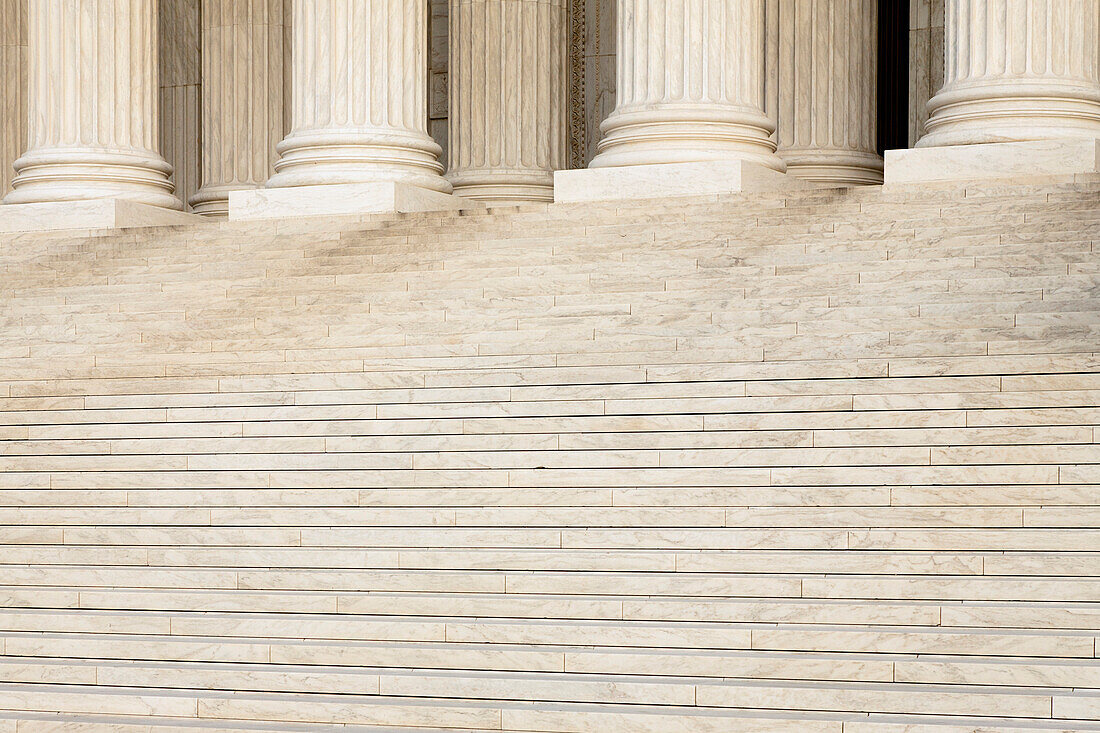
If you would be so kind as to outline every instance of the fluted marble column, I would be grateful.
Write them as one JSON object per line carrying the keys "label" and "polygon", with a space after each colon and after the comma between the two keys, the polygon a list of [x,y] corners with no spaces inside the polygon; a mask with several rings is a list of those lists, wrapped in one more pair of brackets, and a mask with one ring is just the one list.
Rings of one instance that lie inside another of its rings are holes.
{"label": "fluted marble column", "polygon": [[877,153],[877,0],[778,0],[771,7],[778,12],[777,109],[779,154],[787,163],[787,173],[803,179],[841,185],[875,184],[883,181],[883,160]]}
{"label": "fluted marble column", "polygon": [[280,157],[268,187],[379,182],[401,182],[444,193],[451,192],[451,185],[441,176],[440,148],[427,133],[427,4],[421,0],[294,0],[292,25],[292,130],[278,146]]}
{"label": "fluted marble column", "polygon": [[6,203],[52,202],[104,198],[122,198],[172,209],[182,207],[169,180],[171,168],[156,151],[158,115],[157,3],[147,0],[30,0],[28,17],[29,117],[29,150],[17,160],[13,191],[5,199]]}
{"label": "fluted marble column", "polygon": [[745,159],[781,171],[785,168],[770,137],[774,127],[764,113],[764,0],[617,0],[617,108],[601,126],[605,134],[591,167]]}
{"label": "fluted marble column", "polygon": [[27,121],[26,108],[26,0],[0,0],[0,84],[3,91],[0,95],[0,197],[9,190],[14,172],[13,165],[17,157],[25,150]]}
{"label": "fluted marble column", "polygon": [[1093,0],[945,0],[945,73],[943,89],[929,102],[930,115],[919,147],[1040,140],[1071,137],[1100,138],[1100,75],[1098,71],[1098,19],[1100,4]]}
{"label": "fluted marble column", "polygon": [[566,0],[450,0],[450,89],[449,132],[450,166],[448,174],[456,195],[495,203],[553,200],[553,171],[567,167],[568,149],[567,47],[568,25]]}
{"label": "fluted marble column", "polygon": [[197,214],[228,216],[230,191],[262,187],[273,174],[277,145],[284,136],[284,21],[282,0],[204,0],[202,7],[203,79],[202,140],[202,187],[189,201]]}

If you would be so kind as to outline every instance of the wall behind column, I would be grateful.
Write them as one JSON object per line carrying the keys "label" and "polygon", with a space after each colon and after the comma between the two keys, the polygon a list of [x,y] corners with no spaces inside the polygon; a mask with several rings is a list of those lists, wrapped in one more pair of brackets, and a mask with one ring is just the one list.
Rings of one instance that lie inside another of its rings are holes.
{"label": "wall behind column", "polygon": [[428,107],[429,113],[428,132],[443,150],[441,160],[446,167],[449,159],[448,148],[448,113],[449,107],[448,88],[449,20],[448,0],[429,0],[429,23],[430,35],[429,56]]}
{"label": "wall behind column", "polygon": [[580,119],[575,126],[573,163],[577,167],[584,167],[596,154],[596,146],[603,137],[599,126],[615,108],[616,68],[615,0],[574,0],[574,20],[583,31],[583,42],[580,62],[583,72],[581,98],[574,100],[575,113]]}
{"label": "wall behind column", "polygon": [[160,152],[174,169],[172,180],[176,187],[175,193],[185,204],[201,185],[201,45],[200,0],[162,0],[159,4],[160,62]]}
{"label": "wall behind column", "polygon": [[27,0],[0,0],[0,87],[3,91],[0,97],[0,198],[10,190],[11,180],[14,174],[13,163],[25,150],[27,125],[26,98],[27,82],[26,70],[27,66],[26,50],[27,36]]}
{"label": "wall behind column", "polygon": [[924,133],[924,125],[928,117],[927,103],[939,90],[943,83],[944,59],[944,0],[910,0],[910,76],[909,80],[910,102],[909,146],[913,147]]}

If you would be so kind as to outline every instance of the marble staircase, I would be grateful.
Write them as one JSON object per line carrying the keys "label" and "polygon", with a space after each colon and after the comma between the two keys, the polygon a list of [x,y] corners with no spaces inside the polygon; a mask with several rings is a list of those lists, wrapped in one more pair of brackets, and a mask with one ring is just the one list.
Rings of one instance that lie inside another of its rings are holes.
{"label": "marble staircase", "polygon": [[1100,177],[1075,180],[813,191],[614,204],[534,206],[474,212],[6,236],[0,243],[0,733],[215,731],[380,731],[970,733],[990,731],[1100,731]]}

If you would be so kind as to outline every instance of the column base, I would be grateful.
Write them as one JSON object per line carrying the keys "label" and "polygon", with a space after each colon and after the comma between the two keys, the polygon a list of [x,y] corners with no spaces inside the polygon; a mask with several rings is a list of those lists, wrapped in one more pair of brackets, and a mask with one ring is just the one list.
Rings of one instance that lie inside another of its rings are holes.
{"label": "column base", "polygon": [[104,229],[187,225],[202,222],[204,218],[191,214],[123,199],[95,199],[83,201],[53,202],[0,205],[0,233],[80,229]]}
{"label": "column base", "polygon": [[1100,172],[1100,140],[1091,138],[1066,138],[1053,140],[931,147],[886,151],[885,185],[969,180],[1054,177]]}
{"label": "column base", "polygon": [[816,186],[757,163],[736,160],[595,168],[555,172],[555,202],[560,203],[607,200],[660,198],[747,192],[759,192],[811,188]]}
{"label": "column base", "polygon": [[482,204],[456,196],[401,183],[373,182],[365,183],[316,185],[231,191],[229,195],[229,220],[249,220],[300,217],[458,210],[476,208],[484,208]]}

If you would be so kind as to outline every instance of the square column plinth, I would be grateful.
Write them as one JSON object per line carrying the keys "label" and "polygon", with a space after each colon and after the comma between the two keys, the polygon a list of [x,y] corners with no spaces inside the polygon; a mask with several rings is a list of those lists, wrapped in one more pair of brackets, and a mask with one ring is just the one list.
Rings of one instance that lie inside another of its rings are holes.
{"label": "square column plinth", "polygon": [[885,151],[885,185],[971,180],[1058,177],[1100,172],[1100,140],[1089,138],[1068,138],[1055,140],[964,145],[907,149]]}
{"label": "square column plinth", "polygon": [[762,192],[809,188],[813,185],[756,163],[732,160],[688,163],[673,163],[557,171],[555,175],[555,202],[560,203],[609,200],[660,198],[747,192]]}
{"label": "square column plinth", "polygon": [[249,220],[313,216],[438,211],[484,208],[482,204],[459,197],[406,184],[380,182],[374,183],[340,184],[270,188],[234,191],[229,194],[229,220]]}
{"label": "square column plinth", "polygon": [[138,227],[174,226],[201,223],[205,219],[196,215],[121,199],[98,199],[96,200],[0,205],[0,233],[78,229],[106,229]]}

